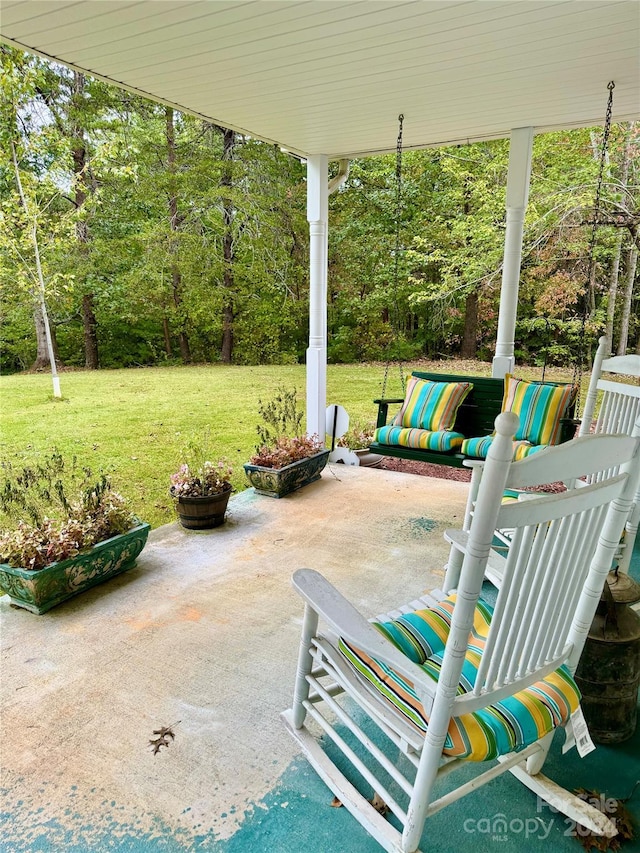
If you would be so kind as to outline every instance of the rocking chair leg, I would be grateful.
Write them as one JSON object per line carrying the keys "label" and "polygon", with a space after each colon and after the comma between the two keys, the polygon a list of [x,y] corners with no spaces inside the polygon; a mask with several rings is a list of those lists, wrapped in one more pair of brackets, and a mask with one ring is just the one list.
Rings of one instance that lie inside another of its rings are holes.
{"label": "rocking chair leg", "polygon": [[534,776],[540,772],[547,757],[555,732],[555,730],[549,733],[538,742],[540,746],[540,750],[527,758],[526,763],[526,771],[529,775]]}
{"label": "rocking chair leg", "polygon": [[309,684],[307,677],[312,670],[313,660],[310,652],[312,638],[316,635],[318,624],[318,615],[307,603],[305,607],[304,616],[295,683],[293,703],[292,708],[293,724],[298,730],[303,725],[306,715],[306,711],[303,703],[309,698]]}

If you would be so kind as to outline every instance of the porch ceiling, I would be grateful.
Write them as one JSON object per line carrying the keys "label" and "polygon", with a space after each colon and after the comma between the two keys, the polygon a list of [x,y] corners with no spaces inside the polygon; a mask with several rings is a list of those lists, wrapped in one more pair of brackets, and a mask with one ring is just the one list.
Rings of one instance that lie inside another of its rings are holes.
{"label": "porch ceiling", "polygon": [[443,0],[322,2],[318,0],[264,0],[257,2],[122,0],[2,0],[0,27],[3,41],[56,60],[208,120],[278,144],[300,155],[323,153],[335,158],[394,150],[398,113],[405,113],[405,146],[414,148],[507,136],[513,127],[534,126],[538,131],[602,124],[608,80],[616,82],[614,121],[637,119],[640,102],[640,4],[634,0],[497,0]]}

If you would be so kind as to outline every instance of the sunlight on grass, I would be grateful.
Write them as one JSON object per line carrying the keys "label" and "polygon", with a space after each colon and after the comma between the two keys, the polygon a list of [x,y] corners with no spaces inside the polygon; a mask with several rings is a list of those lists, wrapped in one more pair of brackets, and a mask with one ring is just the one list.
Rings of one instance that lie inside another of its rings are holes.
{"label": "sunlight on grass", "polygon": [[[24,460],[50,452],[55,446],[68,456],[77,456],[79,464],[110,473],[115,487],[131,500],[134,511],[154,527],[174,520],[174,511],[168,492],[170,474],[180,465],[182,449],[191,438],[197,439],[209,426],[217,456],[226,456],[234,468],[233,485],[237,491],[247,487],[242,465],[255,450],[258,399],[267,400],[279,386],[296,387],[300,400],[304,403],[306,381],[304,365],[239,367],[215,365],[207,366],[66,372],[61,373],[62,401],[51,398],[50,377],[45,374],[28,374],[0,377],[2,458],[16,454]],[[328,402],[344,404],[353,419],[374,422],[377,410],[372,400],[380,396],[384,365],[337,365],[328,367]],[[491,372],[487,363],[445,361],[420,365],[420,369],[487,375]],[[389,375],[387,397],[402,397],[397,366]],[[572,372],[553,370],[547,378],[569,380]],[[540,372],[534,368],[518,370],[520,376],[540,379]]]}

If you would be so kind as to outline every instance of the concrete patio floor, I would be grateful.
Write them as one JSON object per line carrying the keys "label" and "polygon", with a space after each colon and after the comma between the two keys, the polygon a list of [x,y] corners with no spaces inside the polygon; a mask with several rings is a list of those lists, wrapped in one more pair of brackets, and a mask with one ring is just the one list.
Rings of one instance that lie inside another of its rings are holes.
{"label": "concrete patio floor", "polygon": [[[288,851],[373,853],[379,849],[344,809],[330,809],[331,795],[297,752],[278,715],[290,702],[303,606],[288,584],[297,567],[310,566],[322,571],[367,615],[440,584],[447,553],[442,532],[461,523],[468,484],[381,470],[331,466],[318,482],[282,500],[262,497],[249,490],[232,498],[226,525],[208,532],[185,531],[176,522],[153,531],[134,569],[63,604],[41,617],[11,606],[7,597],[0,599],[2,627],[2,853],[81,851]],[[522,820],[536,813],[535,798],[509,776],[433,818],[433,838],[426,850],[495,849],[495,839],[479,831],[477,821],[500,812]],[[615,749],[596,750],[602,760],[558,762],[563,784],[613,790],[609,795],[624,797],[640,772],[639,736]],[[162,726],[172,726],[176,739],[154,756],[148,742]],[[554,833],[561,841],[552,848],[539,834],[526,839],[528,849],[562,849],[562,823],[556,815]],[[499,850],[521,850],[525,837],[514,830]],[[573,837],[569,849],[581,850]]]}

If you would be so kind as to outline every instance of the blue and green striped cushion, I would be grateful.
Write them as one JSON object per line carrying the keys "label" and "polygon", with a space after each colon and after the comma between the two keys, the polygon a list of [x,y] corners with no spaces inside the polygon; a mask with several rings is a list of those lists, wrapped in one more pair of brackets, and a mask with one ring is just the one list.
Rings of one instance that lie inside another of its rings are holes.
{"label": "blue and green striped cushion", "polygon": [[403,405],[393,421],[393,425],[397,426],[436,431],[451,429],[454,425],[458,408],[473,386],[471,383],[458,383],[436,382],[415,377],[411,377],[408,383]]}
{"label": "blue and green striped cushion", "polygon": [[559,442],[561,423],[577,393],[577,386],[534,382],[528,382],[507,374],[505,380],[502,412],[511,411],[519,415],[520,423],[515,436],[515,440],[525,440],[534,445],[554,445]]}
{"label": "blue and green striped cushion", "polygon": [[[541,681],[510,697],[476,712],[452,718],[443,750],[445,754],[476,761],[489,760],[513,751],[520,751],[557,727],[565,724],[580,702],[579,690],[564,665]],[[442,664],[445,643],[449,632],[455,599],[453,594],[435,607],[408,614],[390,622],[374,623],[382,633],[437,682]],[[369,656],[341,639],[339,645],[340,651],[358,673],[372,685],[420,731],[427,732],[429,719],[410,682],[383,663]],[[458,695],[469,692],[473,687],[492,618],[492,608],[479,599],[458,689]]]}
{"label": "blue and green striped cushion", "polygon": [[[461,452],[467,456],[480,459],[486,459],[490,447],[494,437],[493,435],[469,438],[464,440],[461,447]],[[544,449],[545,445],[534,445],[525,440],[513,441],[513,461],[518,461],[540,450]]]}
{"label": "blue and green striped cushion", "polygon": [[430,430],[396,426],[392,424],[376,429],[373,440],[382,444],[400,446],[418,449],[443,452],[452,451],[460,448],[464,439],[463,434],[447,430],[430,431]]}

